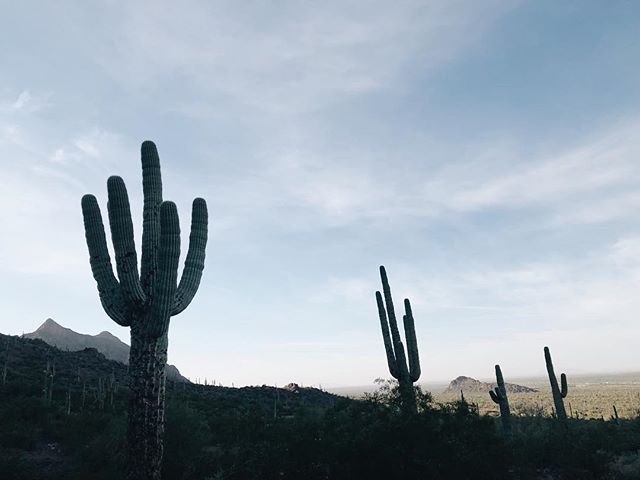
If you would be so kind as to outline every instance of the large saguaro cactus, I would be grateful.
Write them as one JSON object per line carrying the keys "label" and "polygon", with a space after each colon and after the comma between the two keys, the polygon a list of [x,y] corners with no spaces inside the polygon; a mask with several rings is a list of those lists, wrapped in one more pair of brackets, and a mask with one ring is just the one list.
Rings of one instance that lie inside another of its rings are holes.
{"label": "large saguaro cactus", "polygon": [[551,386],[556,415],[559,420],[566,421],[567,416],[563,400],[568,395],[568,385],[565,373],[561,373],[561,385],[559,388],[550,353],[549,348],[545,346],[544,351],[546,366]]}
{"label": "large saguaro cactus", "polygon": [[120,325],[130,327],[131,341],[129,366],[130,380],[130,393],[128,422],[127,475],[128,480],[160,480],[163,446],[165,390],[169,322],[171,317],[183,311],[193,299],[200,282],[204,266],[208,219],[206,202],[198,197],[193,202],[189,246],[181,279],[177,285],[180,248],[180,231],[177,210],[174,202],[162,201],[162,187],[159,157],[154,143],[146,140],[141,148],[144,202],[141,265],[139,273],[130,208],[126,187],[121,177],[113,176],[108,179],[108,213],[118,278],[114,275],[108,249],[100,210],[95,195],[85,195],[82,199],[82,210],[92,272],[98,288],[100,300],[107,315]]}
{"label": "large saguaro cactus", "polygon": [[401,340],[387,276],[384,266],[380,266],[380,273],[383,287],[384,301],[381,293],[376,290],[376,298],[384,343],[389,369],[392,376],[398,380],[403,412],[410,414],[416,413],[417,409],[413,383],[419,379],[421,373],[420,368],[418,349],[413,316],[409,299],[404,299],[405,312],[403,318],[409,361],[408,367],[404,346]]}
{"label": "large saguaro cactus", "polygon": [[495,370],[497,385],[494,390],[490,391],[489,392],[491,398],[495,403],[499,405],[503,430],[503,431],[507,436],[511,434],[511,419],[510,408],[503,376],[499,365],[495,365]]}

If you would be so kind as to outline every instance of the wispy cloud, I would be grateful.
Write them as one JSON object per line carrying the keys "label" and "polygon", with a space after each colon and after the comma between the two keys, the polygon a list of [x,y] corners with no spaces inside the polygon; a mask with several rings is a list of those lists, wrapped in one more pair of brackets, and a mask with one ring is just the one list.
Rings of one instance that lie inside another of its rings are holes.
{"label": "wispy cloud", "polygon": [[[70,140],[61,141],[62,147],[52,148],[58,141],[40,135],[41,130],[37,123],[22,121],[21,127],[12,128],[10,123],[4,128],[8,133],[5,142],[0,141],[0,154],[4,160],[2,164],[3,174],[0,178],[0,201],[7,206],[2,212],[2,221],[5,229],[12,234],[0,237],[0,269],[6,273],[37,276],[45,275],[77,279],[88,277],[80,206],[80,197],[91,190],[102,196],[107,175],[113,173],[112,166],[117,159],[124,157],[124,148],[118,136],[99,128],[91,128],[83,133],[69,133]],[[126,173],[135,165],[134,161],[131,167],[124,169]],[[132,198],[139,198],[134,191]]]}
{"label": "wispy cloud", "polygon": [[42,95],[34,96],[29,90],[25,89],[20,92],[14,100],[4,100],[0,101],[0,113],[9,114],[34,113],[52,105],[50,99],[51,95]]}
{"label": "wispy cloud", "polygon": [[[492,209],[514,210],[524,208],[545,208],[560,220],[571,220],[579,222],[606,221],[611,217],[630,214],[635,203],[633,195],[634,185],[633,180],[640,171],[640,165],[636,160],[640,152],[640,123],[632,120],[602,132],[593,132],[578,145],[546,154],[541,158],[537,155],[525,157],[521,155],[509,158],[484,159],[481,163],[473,160],[446,167],[424,186],[425,198],[449,211],[471,212]],[[584,208],[596,207],[592,216],[587,215]],[[598,203],[610,201],[610,206],[597,208]],[[581,202],[583,208],[574,210]]]}
{"label": "wispy cloud", "polygon": [[[126,5],[126,14],[118,13],[117,41],[99,49],[99,60],[109,73],[129,87],[135,85],[139,88],[176,77],[201,94],[199,109],[211,108],[224,96],[235,103],[274,113],[291,113],[325,108],[347,96],[373,92],[393,85],[402,88],[403,73],[414,70],[428,71],[448,61],[476,39],[503,13],[513,7],[513,2],[491,1],[480,7],[469,1],[402,2],[391,5],[384,2],[342,2],[339,9],[336,5],[286,2],[268,8],[254,4],[251,9],[228,2],[215,3],[194,1],[178,6],[166,1],[161,7],[142,3]],[[189,104],[192,100],[186,95],[178,101]]]}
{"label": "wispy cloud", "polygon": [[[249,180],[253,185],[251,190],[261,194],[251,197],[242,197],[241,202],[256,199],[253,207],[261,210],[290,205],[289,216],[302,211],[297,222],[287,220],[289,227],[307,223],[313,218],[314,224],[339,225],[361,220],[379,221],[383,219],[405,217],[409,223],[418,218],[437,220],[458,215],[472,215],[484,212],[517,211],[528,212],[537,211],[546,221],[536,224],[545,228],[562,228],[568,224],[585,224],[605,222],[634,215],[640,202],[634,180],[640,176],[640,164],[636,161],[640,153],[640,123],[634,120],[605,131],[592,132],[579,143],[569,146],[561,146],[545,154],[504,152],[492,157],[479,148],[477,155],[446,165],[439,165],[426,171],[416,164],[414,168],[392,169],[375,169],[366,163],[367,154],[376,159],[376,152],[358,152],[359,158],[342,159],[339,155],[317,158],[315,152],[296,149],[286,152],[273,152],[268,166]],[[247,189],[229,185],[230,195]],[[489,151],[500,151],[484,146]]]}

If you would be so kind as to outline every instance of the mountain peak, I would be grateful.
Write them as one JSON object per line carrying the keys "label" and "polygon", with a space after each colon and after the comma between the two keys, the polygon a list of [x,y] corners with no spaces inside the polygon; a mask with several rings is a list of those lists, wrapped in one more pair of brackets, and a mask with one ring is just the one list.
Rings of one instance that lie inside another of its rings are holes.
{"label": "mountain peak", "polygon": [[98,334],[94,336],[97,337],[102,337],[113,338],[111,337],[118,338],[114,336],[114,335],[107,331],[103,331]]}
{"label": "mountain peak", "polygon": [[[87,348],[94,348],[108,359],[114,360],[122,363],[127,364],[129,359],[129,346],[114,335],[107,331],[103,331],[96,335],[80,334],[71,329],[62,326],[49,317],[45,321],[35,332],[24,334],[24,338],[39,339],[62,350],[75,351],[81,351]],[[167,377],[173,380],[186,381],[174,366],[167,365]]]}
{"label": "mountain peak", "polygon": [[59,324],[52,319],[51,318],[47,318],[40,326],[36,331],[46,331],[63,330],[67,330]]}

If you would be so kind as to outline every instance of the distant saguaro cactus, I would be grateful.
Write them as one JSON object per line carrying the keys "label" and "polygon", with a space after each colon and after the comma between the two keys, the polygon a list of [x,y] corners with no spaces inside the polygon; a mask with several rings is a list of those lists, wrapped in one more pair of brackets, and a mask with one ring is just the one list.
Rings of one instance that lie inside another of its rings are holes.
{"label": "distant saguaro cactus", "polygon": [[51,405],[52,401],[53,389],[55,374],[56,374],[55,367],[55,357],[51,362],[48,358],[47,361],[46,369],[44,372],[44,379],[43,396],[46,404]]}
{"label": "distant saguaro cactus", "polygon": [[615,405],[613,405],[613,410],[614,414],[611,418],[613,422],[617,425],[619,425],[620,424],[619,417],[617,409]]}
{"label": "distant saguaro cactus", "polygon": [[10,348],[11,341],[14,339],[11,337],[7,336],[6,341],[4,353],[4,359],[2,371],[2,384],[5,385],[7,380],[8,367],[9,363],[9,359],[11,351]]}
{"label": "distant saguaro cactus", "polygon": [[557,418],[563,421],[566,421],[567,417],[566,411],[564,405],[563,399],[567,396],[568,390],[566,375],[562,372],[561,377],[561,385],[559,388],[549,349],[545,345],[544,350],[546,366],[550,382],[553,398],[555,409],[555,414]]}
{"label": "distant saguaro cactus", "polygon": [[497,385],[492,391],[489,391],[490,396],[494,403],[499,405],[503,430],[506,435],[511,435],[511,419],[510,408],[503,376],[499,365],[495,365],[495,370]]}
{"label": "distant saguaro cactus", "polygon": [[384,301],[383,296],[379,291],[375,292],[384,343],[389,369],[392,376],[398,380],[403,412],[412,414],[417,412],[415,393],[413,385],[420,377],[420,364],[413,316],[409,299],[404,299],[405,312],[403,320],[407,345],[409,365],[407,367],[407,360],[403,343],[402,343],[396,319],[394,306],[385,267],[380,265],[380,273],[383,287]]}
{"label": "distant saguaro cactus", "polygon": [[118,175],[108,178],[108,214],[115,255],[118,279],[114,275],[106,241],[101,213],[95,196],[86,194],[82,199],[82,210],[92,272],[97,284],[101,302],[107,315],[120,325],[131,328],[131,343],[129,364],[130,390],[128,423],[127,478],[131,480],[160,480],[163,445],[167,349],[170,318],[184,310],[194,297],[200,282],[204,266],[208,219],[206,203],[200,197],[193,200],[190,240],[181,281],[177,284],[180,249],[180,230],[177,209],[173,202],[163,201],[160,162],[154,142],[145,141],[141,148],[144,201],[141,264],[139,273],[129,201],[124,181]]}

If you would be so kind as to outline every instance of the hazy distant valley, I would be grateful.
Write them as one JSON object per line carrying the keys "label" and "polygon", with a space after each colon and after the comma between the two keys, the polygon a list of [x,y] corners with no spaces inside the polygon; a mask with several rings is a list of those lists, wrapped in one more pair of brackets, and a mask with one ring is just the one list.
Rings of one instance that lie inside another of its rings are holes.
{"label": "hazy distant valley", "polygon": [[[640,413],[640,373],[631,373],[593,374],[572,375],[569,381],[571,388],[571,396],[568,402],[574,415],[580,418],[607,419],[614,415],[613,406],[615,404],[619,417],[634,418]],[[553,405],[548,378],[542,377],[512,378],[513,383],[529,387],[538,391],[526,393],[510,393],[509,398],[512,405],[514,414],[528,414],[551,415]],[[474,389],[462,388],[465,397],[469,402],[477,403],[481,414],[498,415],[499,411],[488,395],[489,388],[479,391]],[[432,393],[436,401],[445,403],[460,399],[460,389],[450,389],[451,383],[426,383],[419,384],[423,389]],[[372,384],[367,386],[332,388],[328,390],[339,395],[360,398],[375,391],[376,386]],[[486,385],[495,385],[489,381],[485,381]]]}

